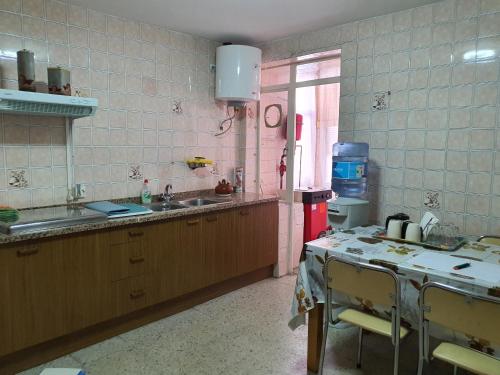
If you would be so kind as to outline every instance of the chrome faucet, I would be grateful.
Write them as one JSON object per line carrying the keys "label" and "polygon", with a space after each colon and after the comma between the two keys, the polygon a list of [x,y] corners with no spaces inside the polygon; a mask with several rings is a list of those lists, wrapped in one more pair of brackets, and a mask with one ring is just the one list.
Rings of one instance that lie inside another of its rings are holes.
{"label": "chrome faucet", "polygon": [[167,202],[169,202],[174,199],[174,194],[171,192],[172,190],[173,189],[171,184],[167,184],[165,188],[165,190],[161,195],[161,197],[162,201]]}

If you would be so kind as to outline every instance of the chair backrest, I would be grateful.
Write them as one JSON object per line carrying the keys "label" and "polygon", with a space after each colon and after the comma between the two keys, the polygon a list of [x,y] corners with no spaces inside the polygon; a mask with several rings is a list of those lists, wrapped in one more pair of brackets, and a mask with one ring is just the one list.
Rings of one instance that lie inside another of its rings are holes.
{"label": "chair backrest", "polygon": [[393,271],[380,266],[360,263],[355,263],[334,257],[330,257],[326,263],[328,282],[328,288],[335,290],[348,295],[370,301],[374,304],[390,307],[395,306],[399,308],[399,284],[397,276]]}
{"label": "chair backrest", "polygon": [[486,236],[481,236],[478,240],[478,242],[495,245],[500,246],[500,236],[492,235],[484,235]]}
{"label": "chair backrest", "polygon": [[500,300],[476,295],[467,291],[438,283],[428,283],[422,286],[420,300],[423,305],[423,319],[436,323],[443,326],[496,344],[500,344]]}

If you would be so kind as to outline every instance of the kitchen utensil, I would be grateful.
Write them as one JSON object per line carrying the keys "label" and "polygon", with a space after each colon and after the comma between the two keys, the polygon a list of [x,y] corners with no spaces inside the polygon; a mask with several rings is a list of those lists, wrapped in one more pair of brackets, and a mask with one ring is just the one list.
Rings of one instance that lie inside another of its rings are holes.
{"label": "kitchen utensil", "polygon": [[462,240],[458,235],[458,227],[452,224],[444,223],[435,223],[432,227],[425,242],[430,244],[437,245],[445,247],[452,247]]}
{"label": "kitchen utensil", "polygon": [[391,219],[388,224],[387,237],[392,238],[400,239],[401,237],[402,222],[401,220]]}
{"label": "kitchen utensil", "polygon": [[422,241],[421,240],[421,229],[419,224],[417,223],[410,223],[407,225],[406,232],[404,238],[409,241],[418,242]]}
{"label": "kitchen utensil", "polygon": [[410,219],[408,215],[404,213],[398,213],[387,217],[386,220],[385,227],[387,231],[389,223],[392,219],[403,221],[408,220]]}
{"label": "kitchen utensil", "polygon": [[70,71],[59,67],[50,67],[47,69],[48,77],[48,85],[49,93],[53,94],[71,96]]}
{"label": "kitchen utensil", "polygon": [[18,80],[18,84],[19,90],[24,91],[35,91],[35,87],[33,83],[35,79],[35,69],[34,52],[24,49],[17,52],[17,60]]}

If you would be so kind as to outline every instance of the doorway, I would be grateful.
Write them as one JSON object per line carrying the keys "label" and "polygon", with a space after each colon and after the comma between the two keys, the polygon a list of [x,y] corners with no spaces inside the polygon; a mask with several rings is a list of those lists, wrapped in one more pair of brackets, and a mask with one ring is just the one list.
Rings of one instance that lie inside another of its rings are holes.
{"label": "doorway", "polygon": [[295,198],[299,196],[301,191],[313,189],[331,189],[331,171],[332,145],[337,141],[338,131],[340,84],[340,49],[262,64],[262,76],[261,99],[259,105],[259,161],[260,188],[263,193],[280,195],[280,248],[278,274],[292,273],[298,263],[302,247],[303,217],[302,205]]}

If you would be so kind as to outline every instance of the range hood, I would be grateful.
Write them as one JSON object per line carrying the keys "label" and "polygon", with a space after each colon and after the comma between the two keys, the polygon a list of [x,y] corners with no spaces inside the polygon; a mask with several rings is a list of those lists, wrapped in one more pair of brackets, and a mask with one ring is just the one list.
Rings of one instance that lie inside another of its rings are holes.
{"label": "range hood", "polygon": [[91,98],[78,97],[39,93],[4,89],[0,89],[0,113],[13,114],[22,114],[51,116],[73,118],[79,118],[94,115],[97,109],[98,103],[97,99]]}

